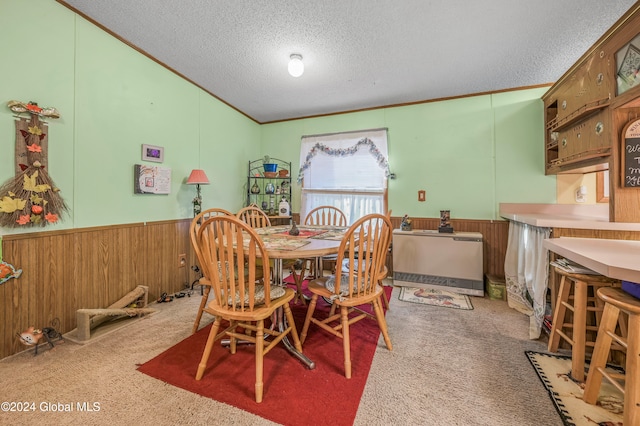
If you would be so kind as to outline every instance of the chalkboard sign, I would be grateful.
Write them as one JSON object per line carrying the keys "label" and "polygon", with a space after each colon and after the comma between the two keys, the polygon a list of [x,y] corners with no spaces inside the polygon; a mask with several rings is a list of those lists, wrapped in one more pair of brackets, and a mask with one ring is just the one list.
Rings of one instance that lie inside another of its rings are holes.
{"label": "chalkboard sign", "polygon": [[623,157],[622,184],[625,187],[640,187],[640,118],[629,123],[626,127],[623,133],[624,135]]}

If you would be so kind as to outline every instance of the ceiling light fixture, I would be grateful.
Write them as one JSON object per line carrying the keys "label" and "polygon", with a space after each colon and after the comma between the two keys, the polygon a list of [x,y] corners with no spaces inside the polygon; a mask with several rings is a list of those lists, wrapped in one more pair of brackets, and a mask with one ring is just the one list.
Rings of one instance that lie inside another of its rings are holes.
{"label": "ceiling light fixture", "polygon": [[290,75],[294,77],[298,77],[302,75],[304,71],[304,64],[302,61],[302,55],[298,54],[290,54],[290,60],[288,66],[288,71]]}

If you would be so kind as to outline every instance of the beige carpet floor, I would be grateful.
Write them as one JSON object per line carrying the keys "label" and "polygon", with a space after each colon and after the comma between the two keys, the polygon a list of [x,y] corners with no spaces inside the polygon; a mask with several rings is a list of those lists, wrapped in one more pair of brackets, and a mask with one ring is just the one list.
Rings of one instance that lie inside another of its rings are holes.
{"label": "beige carpet floor", "polygon": [[[472,297],[474,310],[447,309],[398,301],[399,288],[394,288],[387,317],[394,350],[390,352],[380,339],[354,425],[511,425],[561,426],[562,422],[544,388],[525,355],[525,350],[546,351],[546,342],[528,340],[528,318],[508,308],[506,302]],[[58,424],[63,425],[267,425],[272,423],[252,414],[169,385],[138,372],[136,366],[147,361],[189,335],[200,297],[197,292],[192,296],[153,306],[159,311],[146,318],[135,320],[121,328],[84,345],[67,342],[57,345],[54,350],[44,350],[35,357],[30,350],[0,361],[0,401],[27,403],[35,410],[31,412],[0,412],[0,425]],[[78,403],[99,404],[99,411],[85,412],[78,411]],[[71,412],[52,411],[60,406],[73,408]],[[212,320],[207,316],[202,325]]]}

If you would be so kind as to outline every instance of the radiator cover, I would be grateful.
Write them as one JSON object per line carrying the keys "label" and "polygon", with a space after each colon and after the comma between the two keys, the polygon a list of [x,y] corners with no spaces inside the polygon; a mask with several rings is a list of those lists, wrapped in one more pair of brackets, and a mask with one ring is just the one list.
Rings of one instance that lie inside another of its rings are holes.
{"label": "radiator cover", "polygon": [[417,230],[411,231],[393,230],[393,273],[394,285],[411,287],[430,288],[452,291],[462,294],[484,296],[483,261],[483,234],[468,232],[440,233],[433,230]]}

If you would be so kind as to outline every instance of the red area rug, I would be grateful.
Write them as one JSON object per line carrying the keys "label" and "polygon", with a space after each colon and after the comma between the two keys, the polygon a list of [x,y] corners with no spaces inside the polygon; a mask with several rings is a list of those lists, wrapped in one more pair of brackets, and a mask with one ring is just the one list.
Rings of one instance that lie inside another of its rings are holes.
{"label": "red area rug", "polygon": [[[342,341],[312,325],[303,348],[303,353],[316,363],[316,368],[310,371],[299,361],[286,351],[283,345],[278,345],[264,357],[264,394],[262,403],[256,403],[254,393],[255,375],[254,346],[239,345],[236,354],[232,355],[217,342],[202,380],[196,382],[195,375],[210,328],[206,327],[139,367],[139,371],[167,383],[209,398],[234,406],[275,422],[287,425],[352,425],[355,417],[377,345],[380,332],[374,319],[365,319],[350,327],[351,339],[352,379],[345,379],[344,374]],[[297,327],[301,331],[307,307],[299,304],[291,306]],[[328,312],[329,306],[320,298],[317,308]],[[386,287],[387,297],[391,292],[392,288]]]}

